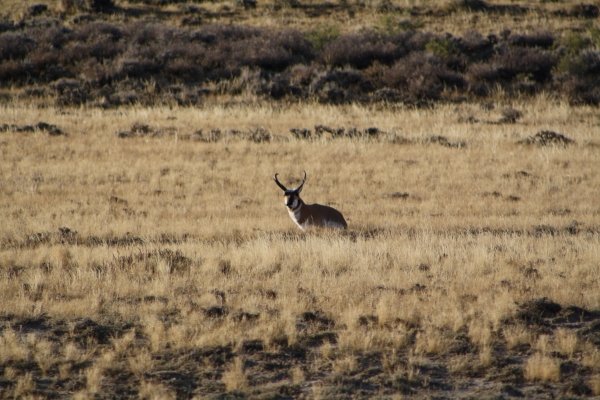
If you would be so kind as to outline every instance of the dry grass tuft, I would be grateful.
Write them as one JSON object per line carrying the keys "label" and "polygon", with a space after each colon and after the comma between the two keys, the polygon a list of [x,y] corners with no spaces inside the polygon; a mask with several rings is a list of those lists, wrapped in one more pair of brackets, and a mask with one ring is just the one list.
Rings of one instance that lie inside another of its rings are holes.
{"label": "dry grass tuft", "polygon": [[129,356],[127,359],[129,366],[130,371],[137,376],[141,377],[143,374],[151,369],[153,365],[152,355],[146,350],[142,350],[133,355]]}
{"label": "dry grass tuft", "polygon": [[527,359],[525,364],[524,375],[527,380],[534,381],[541,381],[546,382],[548,381],[555,382],[560,379],[560,365],[558,360],[552,357],[540,353],[536,353]]}
{"label": "dry grass tuft", "polygon": [[348,374],[352,372],[356,369],[357,365],[357,361],[355,356],[351,355],[347,355],[341,358],[337,358],[333,363],[333,371],[339,374]]}
{"label": "dry grass tuft", "polygon": [[596,374],[589,379],[589,384],[592,391],[593,395],[598,396],[600,395],[600,374]]}
{"label": "dry grass tuft", "polygon": [[481,366],[484,367],[488,367],[492,364],[493,360],[493,351],[492,347],[488,345],[485,345],[480,349],[479,354],[479,361]]}
{"label": "dry grass tuft", "polygon": [[563,328],[559,328],[554,334],[554,339],[555,347],[559,353],[568,356],[566,357],[572,358],[578,347],[579,341],[576,333],[570,330]]}
{"label": "dry grass tuft", "polygon": [[25,397],[32,392],[35,386],[33,379],[33,374],[30,372],[28,372],[18,378],[14,390],[14,398],[20,398]]}
{"label": "dry grass tuft", "polygon": [[164,386],[160,384],[149,382],[143,381],[140,383],[139,394],[139,398],[146,400],[173,400],[177,398],[175,391]]}
{"label": "dry grass tuft", "polygon": [[552,337],[553,336],[544,334],[539,336],[535,344],[534,348],[544,355],[550,353],[552,348]]}
{"label": "dry grass tuft", "polygon": [[415,341],[414,350],[416,354],[421,355],[427,354],[428,355],[442,354],[448,351],[450,340],[444,332],[436,329],[432,329],[424,332],[417,333]]}
{"label": "dry grass tuft", "polygon": [[481,347],[485,347],[489,345],[491,341],[492,335],[491,327],[487,324],[480,321],[473,321],[469,326],[469,330],[468,332],[470,340],[475,344]]}
{"label": "dry grass tuft", "polygon": [[306,379],[306,375],[304,371],[301,367],[297,366],[295,366],[290,370],[290,374],[291,380],[294,385],[298,385],[304,383]]}
{"label": "dry grass tuft", "polygon": [[244,391],[248,386],[248,381],[246,375],[244,371],[244,364],[242,359],[238,357],[232,362],[223,374],[221,379],[226,388],[227,392],[240,391]]}
{"label": "dry grass tuft", "polygon": [[586,367],[590,368],[596,371],[600,371],[600,351],[597,347],[590,343],[587,343],[582,351],[583,354],[582,359],[582,364]]}
{"label": "dry grass tuft", "polygon": [[51,342],[45,339],[41,339],[36,341],[32,347],[33,357],[35,361],[38,365],[43,375],[45,375],[52,365],[53,366],[56,361],[55,356],[55,345]]}
{"label": "dry grass tuft", "polygon": [[513,349],[521,345],[530,345],[533,341],[533,333],[524,326],[508,326],[503,331],[503,336],[509,349]]}
{"label": "dry grass tuft", "polygon": [[104,372],[104,369],[102,365],[95,364],[88,368],[85,373],[87,391],[91,396],[99,392],[102,385],[103,376]]}
{"label": "dry grass tuft", "polygon": [[0,362],[5,363],[9,361],[18,361],[27,359],[29,355],[29,351],[26,345],[22,341],[21,336],[11,329],[7,329],[0,335]]}

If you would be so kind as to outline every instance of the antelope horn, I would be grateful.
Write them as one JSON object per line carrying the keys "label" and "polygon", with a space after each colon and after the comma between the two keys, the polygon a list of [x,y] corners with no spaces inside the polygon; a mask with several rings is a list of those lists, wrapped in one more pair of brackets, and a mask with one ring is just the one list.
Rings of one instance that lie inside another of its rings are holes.
{"label": "antelope horn", "polygon": [[287,191],[287,189],[284,185],[280,183],[277,177],[278,177],[278,173],[276,173],[273,178],[275,182],[283,191]]}
{"label": "antelope horn", "polygon": [[307,175],[305,171],[304,172],[304,177],[301,184],[299,186],[296,190],[296,191],[300,192],[306,180]]}

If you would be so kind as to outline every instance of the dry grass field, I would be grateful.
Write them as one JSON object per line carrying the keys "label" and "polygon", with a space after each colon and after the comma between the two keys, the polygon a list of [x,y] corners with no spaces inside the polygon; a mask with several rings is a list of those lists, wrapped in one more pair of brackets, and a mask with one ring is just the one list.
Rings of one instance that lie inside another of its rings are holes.
{"label": "dry grass field", "polygon": [[[0,399],[105,398],[181,399],[528,398],[600,398],[600,79],[600,8],[590,1],[443,0],[257,0],[255,7],[250,0],[0,0]],[[304,170],[309,175],[301,197],[340,209],[350,227],[344,231],[313,229],[302,233],[288,216],[274,173],[288,186],[298,184]]]}
{"label": "dry grass field", "polygon": [[[131,398],[431,398],[546,398],[600,396],[600,122],[596,108],[573,107],[556,99],[541,97],[525,101],[499,102],[493,107],[475,104],[441,105],[429,109],[303,104],[212,105],[201,108],[43,108],[14,103],[0,108],[0,396],[4,398]],[[290,220],[272,176],[277,171],[285,184],[298,183],[304,169],[309,175],[303,193],[304,201],[331,204],[343,212],[350,226],[346,232],[314,230],[302,234]],[[575,141],[570,144],[551,134],[523,143],[541,131],[555,131]],[[316,134],[316,125],[345,130],[346,134]],[[310,130],[311,136],[304,140],[289,132],[293,128]],[[511,124],[501,119],[516,110],[524,115]]]}

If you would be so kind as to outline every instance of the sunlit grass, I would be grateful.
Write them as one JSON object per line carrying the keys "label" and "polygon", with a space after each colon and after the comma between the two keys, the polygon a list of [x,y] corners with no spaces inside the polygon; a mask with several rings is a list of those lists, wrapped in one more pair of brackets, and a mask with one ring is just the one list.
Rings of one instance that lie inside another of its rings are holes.
{"label": "sunlit grass", "polygon": [[[275,354],[287,345],[311,349],[306,365],[290,365],[279,379],[326,395],[328,389],[312,383],[329,372],[339,379],[360,373],[365,355],[373,355],[392,382],[420,382],[423,365],[440,359],[458,376],[495,367],[502,348],[519,355],[524,376],[529,381],[557,382],[561,377],[557,354],[598,372],[598,355],[589,349],[592,345],[565,327],[548,336],[511,317],[529,300],[547,297],[562,305],[600,309],[597,279],[600,239],[598,159],[595,142],[600,132],[593,109],[573,107],[544,98],[532,103],[513,103],[526,114],[521,123],[510,125],[464,123],[459,115],[496,116],[476,105],[442,106],[427,110],[312,105],[281,107],[133,108],[117,110],[35,108],[28,106],[3,106],[0,123],[29,124],[45,121],[59,125],[69,135],[51,137],[42,132],[30,134],[7,132],[0,136],[0,207],[4,219],[0,229],[0,314],[23,325],[31,319],[56,326],[56,338],[48,339],[46,326],[27,333],[14,326],[0,332],[0,361],[14,397],[30,395],[41,375],[77,380],[78,386],[69,393],[84,397],[102,393],[118,374],[125,374],[141,396],[175,396],[159,379],[177,368],[201,379],[213,379],[220,391],[247,392],[258,381],[254,362],[243,363],[251,343]],[[350,226],[347,232],[299,231],[288,216],[272,176],[277,171],[285,182],[296,182],[304,169],[309,175],[302,195],[306,201],[333,205],[345,214]],[[292,127],[312,128],[318,124],[343,127],[378,127],[387,133],[379,138],[303,141],[292,138],[288,131]],[[204,144],[185,137],[199,128],[247,129],[261,125],[273,133],[272,143],[254,143],[240,139]],[[577,141],[567,148],[517,145],[516,141],[543,129],[560,131]],[[137,122],[174,129],[177,135],[152,138],[118,139],[115,134]],[[465,148],[450,148],[424,140],[434,134],[466,142]],[[197,355],[198,348],[225,352],[221,357]],[[31,361],[35,373],[18,367]],[[589,384],[597,393],[597,376]],[[169,354],[180,357],[170,365]]]}

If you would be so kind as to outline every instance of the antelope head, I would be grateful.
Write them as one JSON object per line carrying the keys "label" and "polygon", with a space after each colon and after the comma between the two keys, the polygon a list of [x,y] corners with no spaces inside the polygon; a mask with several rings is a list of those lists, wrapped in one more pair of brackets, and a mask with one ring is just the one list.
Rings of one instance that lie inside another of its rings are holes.
{"label": "antelope head", "polygon": [[283,190],[284,194],[284,204],[291,210],[297,209],[302,202],[300,198],[300,193],[306,180],[306,173],[304,170],[304,177],[301,183],[297,188],[293,189],[289,189],[284,186],[278,179],[278,173],[276,173],[273,179],[278,186]]}

